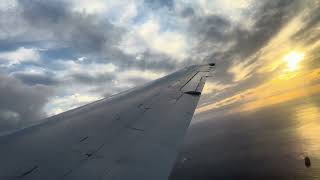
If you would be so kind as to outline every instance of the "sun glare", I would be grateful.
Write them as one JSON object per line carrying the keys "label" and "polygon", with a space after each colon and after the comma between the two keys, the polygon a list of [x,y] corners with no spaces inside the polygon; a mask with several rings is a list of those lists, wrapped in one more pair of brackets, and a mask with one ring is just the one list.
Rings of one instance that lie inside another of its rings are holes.
{"label": "sun glare", "polygon": [[287,70],[292,71],[297,70],[300,62],[303,60],[304,56],[304,54],[299,52],[291,51],[293,52],[291,52],[284,56],[283,60],[287,63]]}

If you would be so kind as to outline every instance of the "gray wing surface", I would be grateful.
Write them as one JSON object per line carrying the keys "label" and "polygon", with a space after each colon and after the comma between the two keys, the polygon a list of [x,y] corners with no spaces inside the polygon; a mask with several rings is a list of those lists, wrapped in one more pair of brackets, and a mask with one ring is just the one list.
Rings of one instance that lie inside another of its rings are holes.
{"label": "gray wing surface", "polygon": [[113,96],[49,118],[43,123],[0,137],[0,180],[11,180],[19,179],[28,180],[61,180],[65,179],[72,180],[123,180],[127,179],[134,180],[162,180],[167,179],[174,163],[179,147],[191,120],[201,94],[208,72],[212,69],[212,65],[202,65],[200,66],[192,66],[179,71],[141,87]]}

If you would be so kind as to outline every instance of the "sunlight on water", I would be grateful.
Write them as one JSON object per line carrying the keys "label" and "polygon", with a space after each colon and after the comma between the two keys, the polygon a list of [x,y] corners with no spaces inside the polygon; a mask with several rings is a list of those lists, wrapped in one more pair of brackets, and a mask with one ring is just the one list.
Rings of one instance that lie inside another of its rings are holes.
{"label": "sunlight on water", "polygon": [[314,155],[316,155],[314,154],[320,155],[319,149],[320,149],[319,139],[320,135],[320,122],[319,120],[320,116],[320,112],[319,107],[315,104],[310,103],[310,104],[298,106],[296,109],[296,114],[295,114],[298,125],[297,132],[301,139],[304,141],[303,148],[306,153],[310,153]]}

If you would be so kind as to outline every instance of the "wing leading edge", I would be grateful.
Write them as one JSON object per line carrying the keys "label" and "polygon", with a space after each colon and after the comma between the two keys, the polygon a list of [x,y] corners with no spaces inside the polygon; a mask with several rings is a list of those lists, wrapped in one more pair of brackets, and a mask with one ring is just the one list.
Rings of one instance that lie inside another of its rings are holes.
{"label": "wing leading edge", "polygon": [[141,87],[125,92],[49,118],[44,123],[4,136],[0,137],[0,179],[6,179],[10,180],[17,179],[44,180],[81,179],[100,180],[120,180],[129,179],[162,180],[167,179],[175,160],[181,142],[192,118],[208,74],[212,69],[212,65],[203,65],[199,66],[192,66],[179,71]]}

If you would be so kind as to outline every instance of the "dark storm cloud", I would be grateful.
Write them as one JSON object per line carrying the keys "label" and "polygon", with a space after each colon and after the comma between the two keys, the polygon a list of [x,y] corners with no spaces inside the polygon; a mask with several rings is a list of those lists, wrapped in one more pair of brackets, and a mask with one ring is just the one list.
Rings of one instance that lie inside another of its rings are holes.
{"label": "dark storm cloud", "polygon": [[145,5],[146,4],[153,9],[156,9],[165,7],[170,9],[173,8],[174,4],[174,0],[160,0],[162,1],[156,0],[144,0]]}
{"label": "dark storm cloud", "polygon": [[180,15],[185,18],[187,17],[194,16],[195,13],[193,8],[191,7],[187,7],[182,10]]}
{"label": "dark storm cloud", "polygon": [[145,70],[149,70],[160,71],[169,72],[175,69],[179,66],[179,63],[174,59],[165,54],[153,53],[149,51],[146,51],[140,54],[141,58],[142,59],[136,60],[136,56],[123,53],[121,50],[114,50],[107,55],[109,56],[100,57],[96,57],[96,62],[105,62],[106,59],[121,68],[120,70],[134,69]]}
{"label": "dark storm cloud", "polygon": [[129,77],[128,76],[127,81],[138,86],[144,84],[149,81],[151,81],[149,79],[138,77]]}
{"label": "dark storm cloud", "polygon": [[[9,38],[5,39],[0,39],[0,52],[14,51],[15,50],[20,47],[34,47],[36,43],[32,42],[27,42],[23,41],[13,38]],[[0,25],[2,25],[1,22]]]}
{"label": "dark storm cloud", "polygon": [[115,87],[113,83],[112,85],[103,85],[96,87],[89,91],[92,93],[96,93],[101,94],[102,97],[109,97],[113,95],[120,93],[118,92],[123,92],[133,87]]}
{"label": "dark storm cloud", "polygon": [[[295,11],[299,5],[295,1],[289,0],[277,0],[275,1],[268,1],[262,2],[262,4],[249,15],[253,20],[253,26],[249,29],[245,28],[240,25],[235,26],[234,24],[225,17],[218,15],[214,15],[199,17],[195,15],[190,17],[190,25],[192,36],[199,37],[200,42],[197,48],[197,52],[201,53],[205,52],[209,55],[203,61],[210,62],[215,61],[218,65],[215,72],[215,76],[220,82],[229,83],[233,80],[233,75],[227,72],[231,66],[244,61],[246,58],[255,53],[265,45],[276,33],[280,31],[284,24],[286,24],[295,15]],[[232,44],[232,46],[228,48],[228,43]]]}
{"label": "dark storm cloud", "polygon": [[209,15],[211,16],[199,17],[193,17],[193,19],[191,19],[190,25],[192,25],[191,29],[196,32],[193,33],[200,35],[201,36],[199,36],[202,41],[208,41],[214,43],[222,41],[228,41],[228,39],[230,35],[228,31],[231,27],[231,22],[230,22],[224,17],[216,15]]}
{"label": "dark storm cloud", "polygon": [[112,73],[106,73],[94,75],[92,75],[84,73],[74,73],[76,74],[71,74],[71,79],[72,77],[73,82],[76,82],[84,84],[94,84],[96,85],[106,83],[110,83],[115,77],[116,76]]}
{"label": "dark storm cloud", "polygon": [[128,61],[128,65],[127,63],[128,69],[130,66],[143,70],[149,70],[160,71],[164,71],[168,72],[173,70],[177,68],[178,65],[176,61],[170,57],[166,55],[160,54],[151,53],[148,51],[147,51],[143,53],[142,52],[143,58],[137,61],[133,60]]}
{"label": "dark storm cloud", "polygon": [[49,89],[44,86],[28,86],[13,78],[7,76],[3,74],[0,74],[0,132],[10,130],[13,128],[22,127],[45,116],[45,113],[43,111],[43,107],[47,102],[49,97],[52,93]]}
{"label": "dark storm cloud", "polygon": [[[112,24],[106,19],[102,19],[96,16],[72,11],[70,4],[63,1],[57,1],[53,2],[49,1],[31,0],[27,0],[25,1],[19,1],[19,8],[21,17],[26,24],[29,26],[30,38],[33,38],[30,31],[34,31],[42,35],[44,39],[39,42],[51,43],[54,48],[48,50],[47,58],[51,59],[55,57],[64,57],[65,53],[68,57],[87,56],[91,61],[102,62],[111,62],[122,69],[134,68],[137,69],[148,69],[170,71],[177,67],[176,61],[162,54],[155,54],[148,51],[144,52],[143,58],[139,61],[135,61],[136,56],[126,54],[117,47],[122,40],[125,40],[123,35],[128,31],[123,28],[118,27]],[[154,4],[160,7],[167,6],[172,6],[173,2],[168,1],[159,3],[155,1],[144,2],[149,5]],[[66,52],[55,51],[58,49],[62,50],[66,48]]]}
{"label": "dark storm cloud", "polygon": [[246,57],[250,55],[255,52],[266,44],[276,33],[280,31],[283,25],[287,23],[290,19],[296,15],[295,10],[297,10],[297,3],[293,0],[279,0],[275,1],[266,1],[257,12],[252,15],[255,17],[255,22],[251,31],[246,32],[237,30],[236,34],[237,40],[237,44],[235,45],[234,50],[237,53],[241,53],[242,57]]}
{"label": "dark storm cloud", "polygon": [[68,10],[69,5],[65,2],[61,1],[52,2],[48,2],[39,0],[19,0],[19,4],[22,9],[23,17],[27,19],[31,24],[42,25],[42,26],[49,25],[54,25],[64,21],[70,16]]}
{"label": "dark storm cloud", "polygon": [[[11,22],[16,22],[15,26],[21,30],[7,36],[7,39],[1,39],[0,44],[1,50],[13,50],[22,46],[27,47],[39,47],[47,49],[42,55],[45,61],[54,61],[59,58],[68,59],[85,56],[91,61],[106,63],[111,62],[122,69],[134,68],[137,69],[149,69],[167,72],[177,68],[177,62],[173,59],[163,54],[159,54],[153,53],[148,50],[144,52],[143,58],[139,61],[135,61],[135,55],[125,54],[122,50],[117,47],[122,40],[125,40],[123,35],[127,33],[128,29],[111,24],[108,19],[101,18],[96,15],[90,15],[83,12],[76,12],[72,10],[72,5],[65,1],[52,1],[30,0],[20,0],[15,12],[4,12],[0,18],[12,18]],[[155,1],[146,1],[145,5],[164,7],[174,5],[172,1],[159,2]],[[6,24],[0,24],[2,27],[9,26]]]}
{"label": "dark storm cloud", "polygon": [[307,44],[311,44],[318,41],[320,38],[320,33],[317,33],[317,30],[316,30],[320,23],[320,13],[319,9],[320,7],[320,3],[312,3],[308,4],[310,11],[309,15],[303,18],[303,22],[306,24],[304,26],[300,28],[300,29],[297,33],[296,32],[292,38],[293,40],[298,41],[304,41],[306,45]]}
{"label": "dark storm cloud", "polygon": [[25,73],[19,72],[21,73],[14,73],[13,76],[17,79],[21,80],[24,83],[28,85],[46,85],[50,86],[57,85],[61,82],[56,78],[54,78],[54,75],[50,74],[35,74]]}
{"label": "dark storm cloud", "polygon": [[96,17],[96,16],[72,12],[69,4],[65,2],[61,1],[54,2],[50,1],[30,0],[19,1],[19,6],[21,10],[21,15],[28,24],[28,25],[45,32],[49,33],[54,41],[59,44],[65,44],[73,48],[77,48],[82,53],[92,53],[106,51],[110,50],[120,40],[123,30],[114,26],[106,20],[102,20]]}

